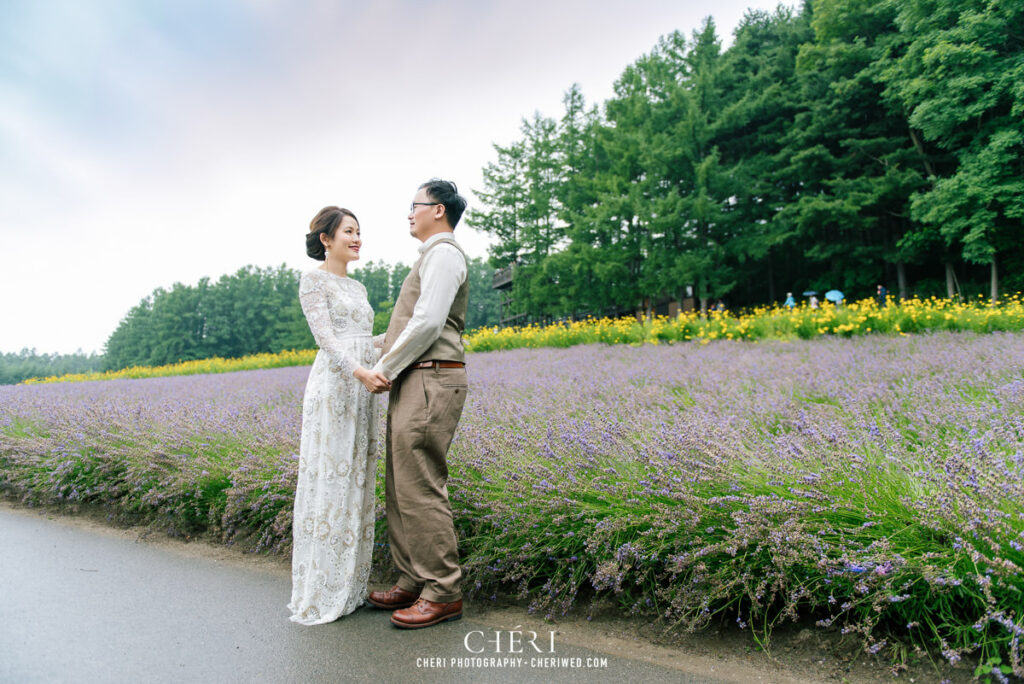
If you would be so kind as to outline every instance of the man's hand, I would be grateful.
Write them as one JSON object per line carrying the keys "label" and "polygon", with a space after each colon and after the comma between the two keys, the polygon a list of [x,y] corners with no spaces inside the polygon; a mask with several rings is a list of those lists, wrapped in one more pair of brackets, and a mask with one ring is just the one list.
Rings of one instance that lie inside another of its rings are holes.
{"label": "man's hand", "polygon": [[353,375],[372,393],[379,394],[387,391],[391,388],[391,383],[384,374],[360,367],[354,371]]}

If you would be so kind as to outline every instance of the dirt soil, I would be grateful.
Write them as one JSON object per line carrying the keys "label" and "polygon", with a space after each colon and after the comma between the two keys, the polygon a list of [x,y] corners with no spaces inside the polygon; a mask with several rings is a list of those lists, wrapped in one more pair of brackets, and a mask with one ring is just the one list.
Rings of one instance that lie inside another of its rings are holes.
{"label": "dirt soil", "polygon": [[[666,633],[663,627],[641,618],[624,616],[611,606],[595,607],[589,620],[584,614],[565,616],[550,622],[529,613],[523,604],[499,595],[498,600],[466,602],[465,611],[477,621],[499,628],[541,631],[555,628],[560,641],[616,656],[640,660],[695,675],[712,672],[723,681],[789,684],[806,683],[842,683],[857,684],[947,682],[954,684],[973,681],[974,662],[967,659],[954,669],[938,657],[919,658],[894,673],[890,661],[866,653],[853,637],[843,637],[839,632],[806,625],[787,625],[774,630],[768,651],[763,650],[747,631],[729,626],[707,628],[695,634]],[[290,582],[290,558],[254,553],[201,538],[174,538],[145,526],[123,526],[101,510],[83,506],[35,507],[31,510],[49,519],[93,532],[151,544],[179,554],[277,574]],[[0,507],[27,510],[25,505],[0,497]],[[370,589],[386,589],[390,585],[378,584]]]}

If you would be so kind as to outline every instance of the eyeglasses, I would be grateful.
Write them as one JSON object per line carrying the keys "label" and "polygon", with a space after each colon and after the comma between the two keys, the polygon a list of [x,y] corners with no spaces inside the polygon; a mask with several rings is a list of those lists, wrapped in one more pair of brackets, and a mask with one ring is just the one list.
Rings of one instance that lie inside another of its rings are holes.
{"label": "eyeglasses", "polygon": [[417,205],[426,206],[438,205],[442,203],[438,202],[427,202],[429,203],[421,202],[412,202],[410,206],[410,212],[414,212]]}

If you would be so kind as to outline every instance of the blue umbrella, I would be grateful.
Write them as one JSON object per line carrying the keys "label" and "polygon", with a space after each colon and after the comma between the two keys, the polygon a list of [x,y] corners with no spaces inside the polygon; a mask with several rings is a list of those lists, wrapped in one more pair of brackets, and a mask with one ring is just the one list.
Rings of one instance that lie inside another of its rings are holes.
{"label": "blue umbrella", "polygon": [[841,301],[845,298],[843,293],[839,290],[833,289],[824,294],[825,299],[837,303]]}
{"label": "blue umbrella", "polygon": [[817,292],[812,290],[808,290],[803,292],[802,295],[803,296],[807,297],[812,296],[817,294]]}

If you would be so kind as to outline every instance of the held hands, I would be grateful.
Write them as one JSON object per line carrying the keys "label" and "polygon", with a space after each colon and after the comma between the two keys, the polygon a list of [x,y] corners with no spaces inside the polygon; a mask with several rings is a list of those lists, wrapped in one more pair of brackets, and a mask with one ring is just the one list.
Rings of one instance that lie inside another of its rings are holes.
{"label": "held hands", "polygon": [[372,393],[378,394],[389,390],[391,386],[391,382],[383,374],[361,367],[354,370],[353,375]]}

